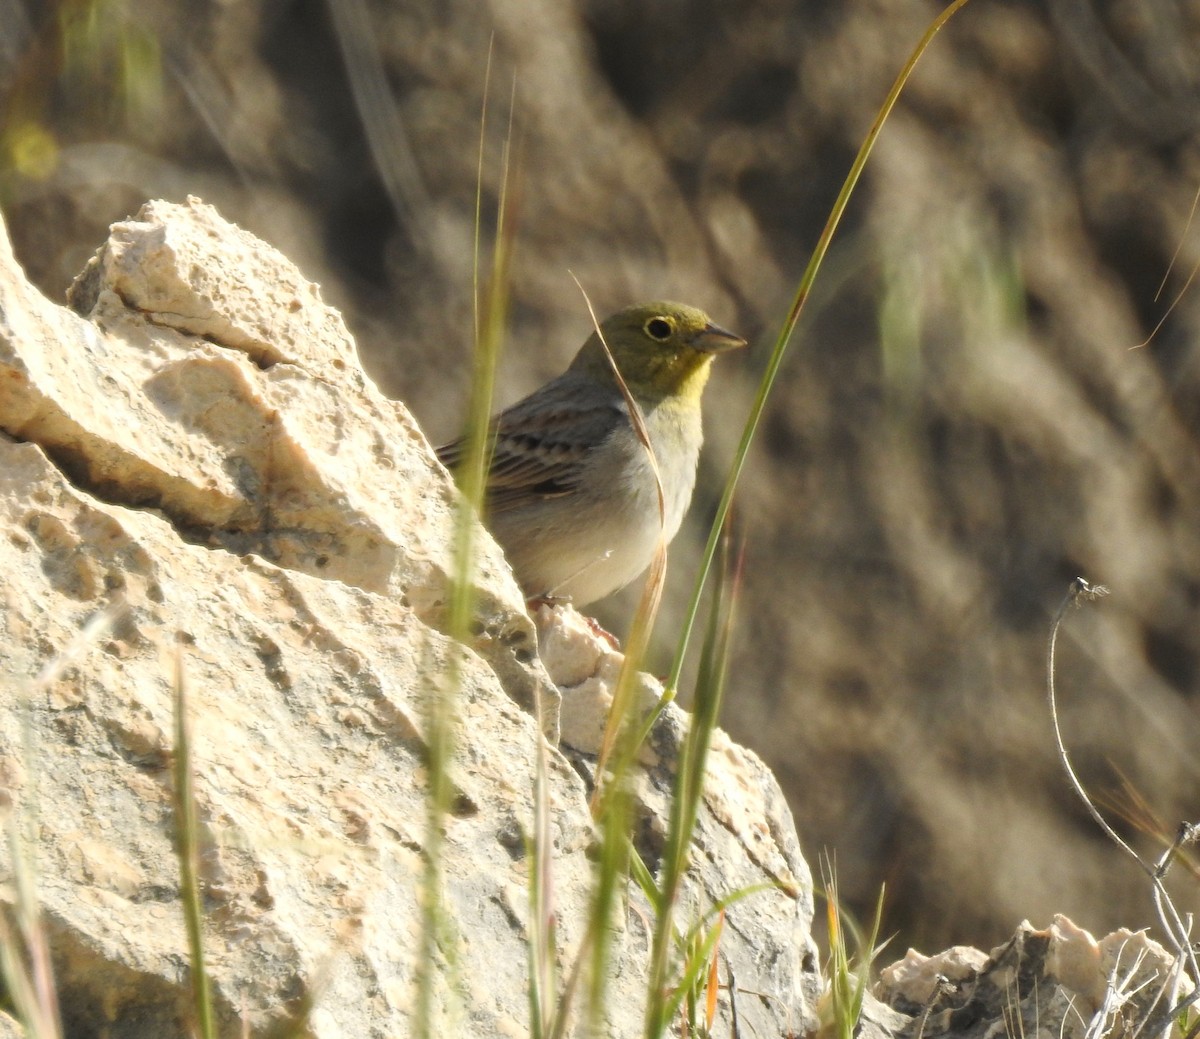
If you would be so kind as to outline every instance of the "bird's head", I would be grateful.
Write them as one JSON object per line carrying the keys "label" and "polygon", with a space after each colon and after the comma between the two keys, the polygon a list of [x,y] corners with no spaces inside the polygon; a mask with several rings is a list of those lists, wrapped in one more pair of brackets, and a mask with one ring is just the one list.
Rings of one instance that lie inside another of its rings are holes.
{"label": "bird's head", "polygon": [[[616,366],[635,398],[646,404],[666,399],[688,399],[699,396],[707,379],[711,362],[716,354],[747,345],[745,340],[713,323],[704,312],[683,304],[659,301],[630,307],[611,316],[601,323],[600,332]],[[607,382],[613,380],[612,367],[599,336],[594,332],[571,363],[571,370],[585,372]]]}

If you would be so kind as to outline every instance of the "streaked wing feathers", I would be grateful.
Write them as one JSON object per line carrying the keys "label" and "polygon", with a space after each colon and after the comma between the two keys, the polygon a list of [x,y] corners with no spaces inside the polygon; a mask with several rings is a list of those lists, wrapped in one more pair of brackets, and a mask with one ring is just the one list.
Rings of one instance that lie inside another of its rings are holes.
{"label": "streaked wing feathers", "polygon": [[[597,394],[565,375],[500,414],[493,420],[494,450],[488,476],[486,510],[492,514],[512,509],[531,502],[570,495],[577,490],[589,453],[599,447],[619,422],[627,421],[624,402],[609,399],[596,402]],[[452,471],[461,460],[465,444],[461,438],[437,450],[438,458]]]}

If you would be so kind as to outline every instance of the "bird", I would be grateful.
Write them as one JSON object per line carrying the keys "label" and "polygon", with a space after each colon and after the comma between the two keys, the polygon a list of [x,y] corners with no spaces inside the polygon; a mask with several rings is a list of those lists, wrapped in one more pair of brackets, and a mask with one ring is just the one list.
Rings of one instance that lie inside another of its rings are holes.
{"label": "bird", "polygon": [[[586,606],[624,587],[649,567],[660,539],[667,544],[677,533],[691,500],[702,441],[701,397],[716,355],[745,346],[747,340],[717,325],[699,308],[662,300],[628,307],[600,322],[563,373],[490,419],[489,454],[482,518],[506,556],[527,599]],[[452,472],[462,464],[466,449],[465,436],[437,449],[438,459]],[[615,364],[640,414],[654,454],[653,464],[613,370]],[[661,477],[661,508],[655,464]]]}

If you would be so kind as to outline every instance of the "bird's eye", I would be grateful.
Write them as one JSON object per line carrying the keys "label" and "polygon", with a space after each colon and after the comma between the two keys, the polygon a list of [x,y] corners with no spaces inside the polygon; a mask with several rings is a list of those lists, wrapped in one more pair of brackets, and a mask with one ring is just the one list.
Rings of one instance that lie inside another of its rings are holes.
{"label": "bird's eye", "polygon": [[659,317],[655,317],[647,321],[644,327],[647,334],[652,338],[661,342],[667,340],[671,335],[673,331],[673,327],[670,321],[665,318]]}

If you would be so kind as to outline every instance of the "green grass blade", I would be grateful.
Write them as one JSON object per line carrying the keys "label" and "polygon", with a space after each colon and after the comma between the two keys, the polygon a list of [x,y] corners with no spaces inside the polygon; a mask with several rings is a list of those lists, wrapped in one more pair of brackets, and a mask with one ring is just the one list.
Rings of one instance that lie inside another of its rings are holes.
{"label": "green grass blade", "polygon": [[710,531],[691,598],[686,611],[671,670],[665,684],[670,692],[677,688],[706,583],[739,479],[776,377],[805,303],[830,244],[880,132],[918,61],[936,34],[968,0],[953,0],[930,25],[898,75],[863,142],[834,204],[794,296],[785,321],[778,336],[745,425]]}
{"label": "green grass blade", "polygon": [[[569,1009],[556,1001],[557,978],[555,913],[552,892],[553,847],[551,835],[550,806],[547,776],[547,748],[544,740],[538,740],[535,750],[534,824],[527,851],[531,865],[529,884],[529,933],[528,946],[530,969],[529,999],[530,1009],[530,1033],[533,1039],[546,1039],[553,1032],[556,1012]],[[539,696],[539,729],[541,725]]]}
{"label": "green grass blade", "polygon": [[[473,367],[464,458],[456,474],[461,492],[458,502],[447,626],[451,639],[469,645],[472,616],[477,524],[484,496],[491,447],[489,429],[495,372],[507,316],[510,265],[514,232],[513,203],[510,191],[512,123],[505,141],[495,240],[486,290],[482,292],[477,258],[473,286],[475,309]],[[445,820],[450,812],[454,791],[451,776],[457,721],[457,699],[461,678],[459,657],[452,653],[447,664],[445,681],[430,691],[425,720],[429,783],[426,805],[416,1008],[413,1034],[422,1039],[441,1035],[441,1027],[434,1019],[439,960],[445,960],[453,973],[458,939],[452,934],[442,895]],[[481,117],[480,174],[477,186],[475,242],[478,257],[482,211],[482,157],[486,112]]]}
{"label": "green grass blade", "polygon": [[[679,1003],[667,997],[670,953],[675,934],[674,916],[680,886],[687,869],[691,844],[702,795],[708,752],[724,694],[738,580],[726,551],[718,571],[698,670],[694,708],[679,758],[660,876],[644,1030],[646,1037],[662,1036]],[[702,970],[708,962],[706,958],[699,964],[692,964],[689,969]],[[729,538],[723,539],[728,550]]]}
{"label": "green grass blade", "polygon": [[199,875],[199,831],[191,759],[192,746],[183,660],[183,643],[181,639],[176,646],[174,685],[174,775],[173,802],[176,832],[176,850],[180,872],[180,892],[188,943],[193,1009],[198,1034],[204,1039],[215,1039],[216,1033],[210,985],[203,945],[203,914]]}

